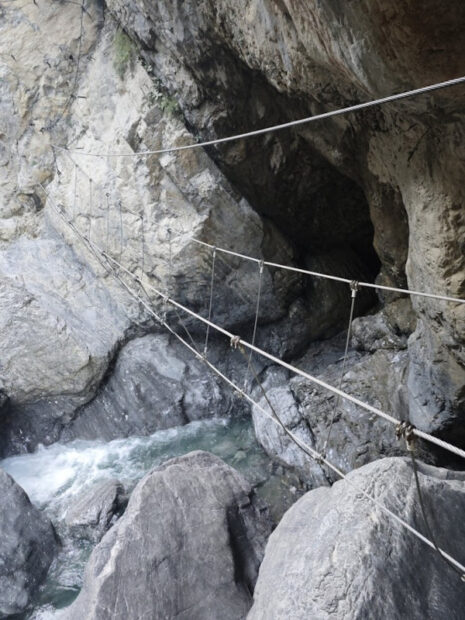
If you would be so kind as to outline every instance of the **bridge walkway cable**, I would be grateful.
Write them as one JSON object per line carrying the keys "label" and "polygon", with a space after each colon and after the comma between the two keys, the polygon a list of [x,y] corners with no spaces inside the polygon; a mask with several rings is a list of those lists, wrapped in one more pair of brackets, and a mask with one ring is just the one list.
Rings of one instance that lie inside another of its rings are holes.
{"label": "bridge walkway cable", "polygon": [[[237,343],[249,350],[290,371],[295,374],[299,375],[322,388],[358,406],[363,409],[384,419],[395,426],[399,426],[400,420],[374,406],[369,404],[342,390],[304,371],[239,337],[223,327],[202,316],[176,301],[149,283],[145,283],[144,286],[155,293],[163,302],[169,304],[227,337],[229,340],[237,338]],[[413,432],[417,437],[446,450],[465,459],[465,451],[458,447],[414,427]],[[134,274],[92,241],[92,246],[106,259],[123,271],[136,282],[141,282],[140,277]],[[51,201],[54,208],[69,226],[73,223],[62,214],[60,209]],[[44,186],[40,185],[46,193]]]}

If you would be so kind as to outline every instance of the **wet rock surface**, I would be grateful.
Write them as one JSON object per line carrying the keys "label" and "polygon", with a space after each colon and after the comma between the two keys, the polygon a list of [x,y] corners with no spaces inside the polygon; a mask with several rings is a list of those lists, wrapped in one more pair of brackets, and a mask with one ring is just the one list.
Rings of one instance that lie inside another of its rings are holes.
{"label": "wet rock surface", "polygon": [[83,590],[67,613],[66,618],[111,619],[148,616],[152,617],[207,618],[243,618],[250,607],[252,593],[270,526],[266,506],[255,498],[249,484],[239,474],[213,455],[203,452],[194,452],[184,457],[173,459],[148,474],[138,485],[132,494],[125,514],[105,536],[93,552],[86,569]]}
{"label": "wet rock surface", "polygon": [[123,486],[118,480],[108,480],[97,484],[77,498],[74,504],[66,513],[64,523],[71,535],[78,539],[83,538],[95,543],[99,542],[105,533],[116,521],[123,512],[127,504],[128,499]]}
{"label": "wet rock surface", "polygon": [[1,500],[0,523],[0,616],[4,618],[22,612],[28,605],[37,588],[44,579],[57,549],[57,543],[51,522],[35,507],[31,503],[27,495],[13,480],[10,476],[0,469],[0,494]]}
{"label": "wet rock surface", "polygon": [[[464,591],[460,576],[447,566],[434,549],[430,548],[383,513],[358,491],[353,485],[364,490],[421,532],[424,527],[409,459],[387,458],[370,464],[350,473],[347,481],[339,481],[330,488],[321,488],[310,491],[289,510],[269,539],[254,595],[254,604],[247,620],[288,619],[371,618],[375,620],[409,618],[420,620],[430,617],[459,620],[463,614]],[[465,507],[465,475],[421,464],[420,483],[429,512],[434,511],[435,530],[440,546],[463,562],[465,554],[461,522],[455,518]]]}

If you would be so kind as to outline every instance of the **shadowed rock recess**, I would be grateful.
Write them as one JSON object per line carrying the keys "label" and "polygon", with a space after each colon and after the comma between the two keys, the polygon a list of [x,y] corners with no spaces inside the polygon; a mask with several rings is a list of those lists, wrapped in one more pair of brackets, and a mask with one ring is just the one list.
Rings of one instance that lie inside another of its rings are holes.
{"label": "shadowed rock recess", "polygon": [[[207,345],[205,325],[171,307],[153,287],[205,317],[210,319],[250,342],[257,318],[256,345],[402,420],[465,447],[465,304],[367,289],[357,293],[347,358],[344,353],[352,292],[347,284],[265,266],[198,245],[193,238],[258,259],[378,284],[465,298],[465,85],[461,85],[321,121],[209,147],[161,154],[138,155],[274,125],[465,75],[465,3],[461,0],[405,0],[399,4],[375,0],[89,0],[77,1],[2,2],[0,8],[0,458],[41,449],[39,445],[82,440],[101,442],[152,434],[210,418],[244,415],[277,471],[289,467],[303,489],[334,484],[336,477],[326,465],[309,459],[280,428],[218,378],[147,311],[147,304],[180,335],[265,408],[271,402],[291,431],[357,480],[422,529],[404,448],[391,425],[255,354],[252,360],[268,398],[254,380],[246,359],[212,328]],[[96,547],[87,568],[84,589],[65,618],[243,618],[247,613],[269,526],[246,481],[216,458],[197,452],[156,469],[137,486],[122,517],[129,487],[120,475],[82,496],[68,516],[67,535]],[[288,513],[269,543],[251,618],[446,618],[459,618],[465,600],[435,556],[403,537],[343,485],[312,491]],[[36,566],[35,553],[51,533],[37,541],[25,525],[14,593],[1,608],[3,555],[0,559],[0,613],[31,613],[30,598],[51,562],[53,545]],[[441,505],[434,527],[462,539],[458,526],[463,490],[462,474],[424,468],[421,481]],[[417,458],[441,467],[464,468],[447,454],[417,443]],[[301,510],[313,520],[293,548],[286,529]],[[0,501],[0,520],[9,518],[10,505]],[[96,246],[122,267],[109,267]],[[24,577],[31,557],[36,568],[29,581]],[[306,561],[296,552],[302,543]]]}

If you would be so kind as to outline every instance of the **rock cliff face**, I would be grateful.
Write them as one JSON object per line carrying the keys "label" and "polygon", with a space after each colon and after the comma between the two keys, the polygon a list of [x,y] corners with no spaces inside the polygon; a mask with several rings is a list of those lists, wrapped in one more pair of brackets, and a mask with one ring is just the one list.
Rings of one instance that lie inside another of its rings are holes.
{"label": "rock cliff face", "polygon": [[[108,0],[109,7],[141,45],[144,56],[171,93],[175,94],[190,125],[203,137],[213,137],[282,120],[292,118],[461,75],[465,70],[458,51],[464,42],[464,33],[456,24],[464,22],[465,8],[458,1],[448,11],[432,2],[427,7],[413,0],[397,8],[385,7],[381,2],[331,3],[288,1],[276,2],[250,1],[245,11],[232,1],[190,3],[180,2],[123,2]],[[370,218],[374,231],[373,245],[381,262],[380,281],[463,297],[465,255],[460,233],[464,226],[463,187],[457,180],[464,174],[462,146],[464,91],[462,87],[364,113],[224,147],[212,151],[213,158],[260,212],[271,218],[303,252],[314,256],[331,247],[350,246],[364,257],[366,266],[376,269],[371,247]],[[419,325],[410,341],[409,400],[412,422],[427,429],[444,430],[463,414],[465,377],[463,351],[464,307],[413,298]],[[255,172],[252,178],[244,171],[252,165]],[[346,254],[346,262],[355,263],[350,253]],[[332,217],[325,217],[329,207]]]}
{"label": "rock cliff face", "polygon": [[[212,320],[251,340],[261,283],[256,344],[398,417],[465,446],[465,305],[363,290],[357,296],[348,359],[342,362],[351,297],[349,286],[265,267],[197,245],[195,239],[262,259],[360,280],[465,298],[465,123],[465,88],[460,86],[294,128],[199,149],[147,155],[134,155],[258,129],[465,74],[465,3],[407,0],[397,7],[378,0],[247,0],[109,0],[41,1],[28,3],[4,2],[0,7],[0,456],[35,448],[38,444],[77,438],[104,439],[149,433],[206,417],[251,411],[258,439],[273,458],[298,469],[308,485],[333,484],[332,472],[307,458],[275,427],[222,384],[147,312],[147,304],[201,352],[206,344],[205,326],[179,314],[162,299],[166,293],[206,317],[212,292]],[[134,615],[217,618],[218,596],[231,618],[243,617],[248,609],[267,528],[245,481],[212,457],[199,454],[172,462],[149,475],[134,492],[126,515],[103,537],[89,564],[85,589],[71,610],[75,617],[124,617]],[[415,522],[409,466],[401,459],[371,460],[402,454],[391,427],[255,356],[254,361],[270,400],[291,429],[345,471],[365,467],[351,475],[395,503]],[[340,484],[304,498],[283,522],[300,524],[299,510],[310,507],[324,539],[333,524],[349,562],[364,554],[358,534],[365,508]],[[368,559],[344,609],[340,590],[326,588],[327,575],[338,575],[332,554],[314,588],[298,587],[321,598],[301,603],[312,614],[365,616],[380,581],[393,616],[405,614],[405,605]],[[279,529],[272,540],[251,617],[272,617],[268,604],[284,605],[283,617],[291,617],[298,596],[286,599],[294,586],[281,579],[291,565],[306,586],[308,577],[293,555],[281,571]],[[413,588],[429,595],[411,617],[433,614],[436,599],[446,609],[440,574],[428,565],[417,584],[403,563],[417,548],[386,528],[391,545],[380,550]],[[208,358],[265,405],[242,356],[223,338],[210,332]],[[84,537],[93,523],[101,536],[122,511],[121,489],[115,481],[92,514],[79,508],[67,524]],[[463,480],[428,468],[422,478],[428,490],[460,510]],[[4,613],[26,606],[29,595],[21,572]],[[139,574],[141,555],[145,559],[143,596],[136,597],[119,562]],[[320,515],[342,498],[351,545],[345,545],[344,520],[326,522]],[[377,548],[377,520],[363,521],[371,545]],[[213,562],[198,569],[196,560],[211,542]],[[47,555],[30,583],[32,591],[51,560]],[[147,525],[147,512],[158,515],[163,531]],[[309,563],[320,561],[318,544],[309,549]],[[188,549],[186,566],[176,560],[184,544]],[[214,537],[202,535],[205,521],[214,528]],[[35,538],[22,535],[26,555]],[[336,583],[346,589],[346,573]],[[178,576],[186,588],[175,590]]]}
{"label": "rock cliff face", "polygon": [[[57,204],[84,235],[142,278],[197,310],[207,312],[211,255],[190,241],[194,236],[256,256],[338,274],[464,297],[465,283],[462,134],[464,90],[460,87],[320,123],[197,151],[140,158],[117,158],[112,154],[181,144],[272,124],[447,78],[464,72],[458,52],[465,36],[459,26],[465,10],[458,1],[450,12],[430,1],[426,10],[414,0],[392,9],[380,2],[332,3],[252,0],[243,11],[234,1],[157,2],[108,0],[107,6],[49,4],[41,11],[34,5],[2,7],[2,118],[8,119],[2,132],[1,270],[5,304],[0,386],[3,396],[4,452],[56,439],[82,411],[111,376],[117,351],[149,326],[148,318],[55,213]],[[413,297],[413,314],[399,304],[393,322],[411,324],[407,353],[401,355],[405,409],[415,425],[460,439],[464,404],[464,306]],[[265,269],[259,342],[288,357],[303,352],[308,342],[334,333],[347,322],[349,293],[343,289]],[[233,259],[217,261],[213,319],[250,336],[259,273],[253,264]],[[360,297],[359,314],[367,311],[376,298]],[[107,157],[86,157],[78,151],[97,152]],[[154,293],[152,301],[159,311],[166,310]],[[69,145],[72,154],[51,146]],[[352,372],[363,380],[364,366]],[[93,307],[106,318],[98,322]]]}

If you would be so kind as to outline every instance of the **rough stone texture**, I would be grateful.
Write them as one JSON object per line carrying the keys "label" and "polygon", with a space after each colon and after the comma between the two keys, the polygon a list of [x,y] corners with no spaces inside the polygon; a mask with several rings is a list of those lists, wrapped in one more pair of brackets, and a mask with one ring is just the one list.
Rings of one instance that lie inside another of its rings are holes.
{"label": "rough stone texture", "polygon": [[0,253],[0,375],[5,397],[0,416],[0,454],[6,455],[26,447],[33,448],[40,440],[49,443],[58,438],[60,427],[68,422],[76,408],[91,399],[103,377],[121,339],[129,329],[134,312],[130,310],[126,315],[124,298],[113,298],[105,286],[92,270],[76,259],[76,255],[58,238],[37,240],[20,239]]}
{"label": "rough stone texture", "polygon": [[[433,618],[440,620],[458,620],[463,617],[464,591],[460,576],[448,567],[436,552],[399,525],[350,485],[357,485],[420,531],[424,530],[410,460],[397,458],[389,458],[369,464],[349,474],[348,481],[339,481],[331,487],[312,490],[303,497],[287,512],[269,540],[254,594],[254,603],[247,620],[286,620],[358,618],[369,618],[376,620],[410,618],[414,620]],[[460,520],[455,517],[465,509],[465,486],[463,474],[421,465],[420,482],[429,511],[434,510],[434,528],[439,544],[462,563],[465,557],[465,547]]]}
{"label": "rough stone texture", "polygon": [[[102,27],[102,13],[91,4],[82,15],[82,37],[80,11],[55,4],[42,11],[10,4],[3,8],[3,45],[8,50],[2,101],[8,120],[0,202],[2,232],[5,248],[0,259],[0,283],[4,325],[0,336],[2,402],[0,451],[5,454],[56,440],[77,409],[94,397],[120,345],[139,331],[138,320],[153,330],[153,321],[105,270],[85,245],[65,225],[52,206],[62,208],[86,236],[144,279],[144,285],[156,285],[193,309],[207,313],[211,264],[211,252],[191,242],[192,235],[257,256],[292,262],[294,251],[272,223],[263,221],[202,151],[137,160],[131,158],[100,160],[50,151],[50,142],[86,150],[107,149],[129,152],[133,149],[185,143],[194,139],[139,61],[135,48],[108,14]],[[254,316],[259,268],[243,261],[221,257],[217,258],[213,320],[248,331]],[[268,324],[289,318],[286,334],[301,322],[306,310],[296,313],[291,306],[300,293],[300,277],[265,270],[260,320]],[[283,334],[275,346],[287,351],[293,347]],[[158,311],[170,310],[147,288]],[[190,329],[204,334],[204,327],[187,320]],[[309,333],[303,330],[295,346],[301,348]],[[79,73],[73,73],[80,48]],[[35,209],[23,207],[26,195]],[[174,312],[167,312],[171,322],[178,320]],[[46,184],[48,198],[37,184]],[[72,247],[66,249],[56,232]],[[58,87],[48,88],[54,79]]]}
{"label": "rough stone texture", "polygon": [[76,437],[89,439],[102,438],[108,440],[133,434],[146,435],[163,429],[181,425],[193,420],[216,416],[223,416],[230,411],[234,398],[215,377],[211,372],[205,372],[205,366],[180,344],[173,342],[174,338],[164,335],[146,335],[132,340],[122,349],[108,381],[93,401],[79,412],[76,418],[64,430],[62,438],[66,440]]}
{"label": "rough stone texture", "polygon": [[380,349],[394,350],[407,348],[408,338],[415,329],[416,323],[416,318],[408,298],[403,298],[389,303],[380,311],[374,314],[354,319],[351,327],[352,343],[358,350],[367,351],[373,353]]}
{"label": "rough stone texture", "polygon": [[[299,376],[272,367],[264,372],[263,383],[270,401],[283,422],[301,439],[321,453],[325,452],[332,463],[345,471],[361,466],[384,455],[391,456],[404,454],[403,446],[396,440],[394,426],[375,415],[368,412]],[[407,370],[408,356],[406,350],[384,347],[371,354],[350,349],[341,386],[342,390],[401,419],[405,419],[408,409],[404,376]],[[289,438],[279,426],[273,423],[257,408],[253,407],[252,412],[256,436],[269,455],[288,465],[298,468],[310,483],[316,486],[336,480],[334,473],[305,455]],[[330,340],[313,343],[303,357],[295,365],[331,385],[339,387],[342,373],[345,334],[341,333]],[[259,389],[255,388],[254,394],[257,401],[265,410],[269,408]],[[334,421],[328,443],[326,443],[333,414]]]}
{"label": "rough stone texture", "polygon": [[[60,204],[79,229],[149,284],[168,291],[195,310],[207,311],[211,254],[191,242],[191,235],[256,256],[280,262],[316,265],[323,271],[346,270],[350,277],[375,278],[381,263],[380,282],[464,296],[463,206],[463,87],[336,119],[204,150],[139,158],[88,158],[78,150],[109,154],[177,145],[280,122],[465,73],[461,60],[463,3],[456,0],[446,9],[430,0],[425,5],[413,0],[393,8],[380,1],[355,3],[251,0],[245,10],[232,0],[171,1],[108,0],[107,7],[135,41],[133,45],[106,9],[91,2],[83,13],[74,3],[49,3],[41,10],[34,4],[2,6],[1,118],[5,120],[0,149],[0,238],[6,246],[24,235],[39,245],[57,229],[84,265],[90,266],[118,306],[128,307],[128,297],[56,215],[52,204]],[[417,327],[409,342],[408,396],[411,420],[422,428],[456,435],[465,403],[464,308],[414,297]],[[292,336],[275,344],[284,355],[295,355],[311,338],[329,336],[343,321],[345,296],[331,285],[319,287],[285,272],[265,270],[260,318],[264,329],[262,339],[274,338],[285,320]],[[84,353],[70,339],[63,350],[65,359],[74,358],[68,376],[57,375],[53,389],[45,389],[42,373],[28,372],[29,400],[11,403],[1,419],[14,450],[42,425],[44,442],[57,437],[56,427],[47,420],[46,410],[66,424],[76,406],[73,374]],[[252,323],[258,279],[258,266],[239,260],[218,260],[213,319],[237,330]],[[85,369],[85,401],[93,396],[112,354],[129,335],[117,329],[103,358],[91,359]],[[25,305],[29,323],[42,322],[26,292],[15,291],[15,306]],[[4,393],[8,397],[23,389],[17,375],[6,377]],[[46,320],[39,339],[54,343],[57,331]],[[50,144],[71,145],[77,152],[51,151]],[[364,312],[373,300],[366,298],[359,310]],[[133,305],[132,325],[140,311]],[[37,185],[46,184],[49,199]],[[10,337],[0,347],[7,350]]]}
{"label": "rough stone texture", "polygon": [[98,384],[106,368],[116,342],[130,322],[93,273],[77,261],[75,255],[59,240],[30,240],[24,239],[13,244],[0,255],[0,276],[1,280],[0,307],[2,342],[2,353],[0,368],[4,389],[13,403],[22,403],[37,400],[45,395],[52,396],[68,393],[85,399]]}
{"label": "rough stone texture", "polygon": [[86,492],[81,495],[66,513],[64,522],[72,537],[88,539],[95,543],[99,542],[105,533],[109,529],[122,513],[128,501],[121,483],[117,480],[108,480],[97,484]]}
{"label": "rough stone texture", "polygon": [[68,620],[84,617],[88,620],[114,620],[132,618],[176,618],[193,620],[234,619],[244,618],[251,604],[251,597],[269,528],[267,510],[255,498],[249,485],[239,474],[216,457],[204,452],[194,452],[182,457],[171,460],[148,474],[137,486],[132,494],[125,514],[105,536],[93,552],[86,568],[83,589],[75,602],[65,613]]}
{"label": "rough stone texture", "polygon": [[57,543],[52,525],[48,519],[36,508],[32,505],[26,494],[13,480],[10,476],[0,469],[0,494],[1,500],[0,523],[0,616],[4,618],[10,615],[22,612],[27,606],[36,589],[45,577],[54,555]]}

